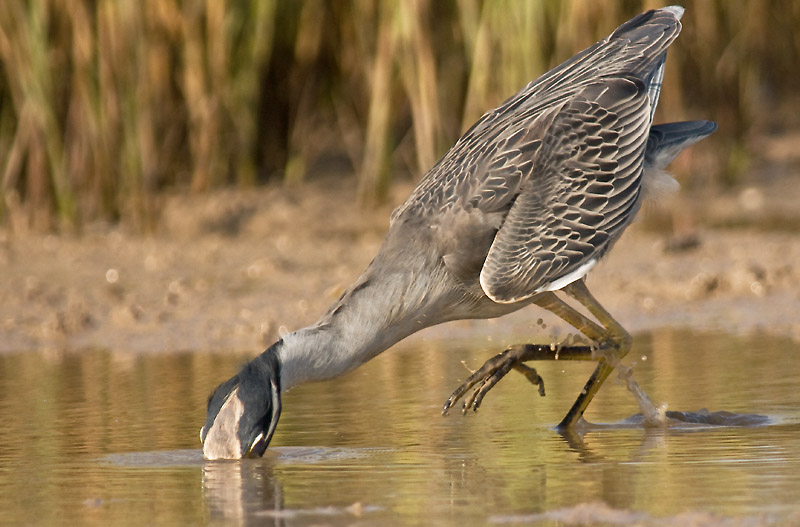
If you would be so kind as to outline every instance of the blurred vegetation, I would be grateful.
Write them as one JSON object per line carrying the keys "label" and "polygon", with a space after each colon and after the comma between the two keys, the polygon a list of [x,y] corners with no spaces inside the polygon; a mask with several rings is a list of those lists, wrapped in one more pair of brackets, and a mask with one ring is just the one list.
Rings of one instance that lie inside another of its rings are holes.
{"label": "blurred vegetation", "polygon": [[[357,178],[357,197],[363,204],[384,198],[393,176],[419,178],[474,120],[549,68],[605,35],[637,12],[663,4],[651,1],[465,0],[348,1],[98,0],[1,0],[0,15],[0,222],[19,228],[77,228],[94,219],[125,220],[144,230],[157,221],[160,199],[172,189],[200,191],[231,185],[256,185],[273,179],[297,183],[322,172]],[[740,177],[748,162],[747,137],[794,125],[800,45],[800,0],[688,1],[683,34],[671,51],[660,111],[670,119],[711,118],[721,123],[708,160],[692,157],[677,169],[701,174],[699,184],[728,184]]]}

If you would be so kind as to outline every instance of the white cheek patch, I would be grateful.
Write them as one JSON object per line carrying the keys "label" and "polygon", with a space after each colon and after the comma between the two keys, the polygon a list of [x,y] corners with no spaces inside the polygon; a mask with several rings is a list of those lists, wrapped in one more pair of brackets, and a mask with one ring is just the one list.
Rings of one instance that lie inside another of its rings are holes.
{"label": "white cheek patch", "polygon": [[242,455],[241,443],[237,433],[239,423],[244,411],[244,406],[238,396],[238,388],[235,388],[223,404],[207,434],[203,447],[203,454],[208,460],[221,459],[240,459]]}

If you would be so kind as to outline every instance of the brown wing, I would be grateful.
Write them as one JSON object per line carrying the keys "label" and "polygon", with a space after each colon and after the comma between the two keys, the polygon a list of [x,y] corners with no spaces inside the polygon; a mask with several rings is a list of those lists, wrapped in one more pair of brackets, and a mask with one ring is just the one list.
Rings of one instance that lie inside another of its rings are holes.
{"label": "brown wing", "polygon": [[638,205],[644,146],[658,94],[666,50],[680,31],[681,8],[666,8],[638,15],[615,30],[609,37],[589,48],[534,81],[496,109],[485,114],[424,177],[407,201],[392,213],[392,228],[407,224],[426,225],[438,234],[437,245],[448,269],[460,278],[469,279],[479,272],[484,293],[499,302],[509,302],[530,297],[540,291],[557,288],[582,275],[606,251],[630,221]]}
{"label": "brown wing", "polygon": [[615,78],[589,85],[567,102],[540,117],[532,128],[541,130],[542,144],[532,161],[530,175],[526,178],[491,246],[481,272],[481,285],[487,295],[497,302],[513,302],[522,300],[544,290],[557,289],[584,274],[619,235],[638,209],[644,153],[650,122],[650,110],[646,87],[639,79]]}
{"label": "brown wing", "polygon": [[[576,55],[532,82],[497,108],[483,115],[423,178],[408,200],[393,212],[392,221],[404,214],[412,214],[418,217],[440,214],[454,206],[473,201],[476,189],[494,193],[493,205],[500,207],[502,197],[510,201],[515,196],[514,179],[505,184],[486,182],[487,178],[496,177],[504,171],[497,170],[490,176],[492,167],[496,168],[506,153],[512,153],[516,145],[530,138],[522,130],[530,127],[532,122],[545,112],[566,102],[585,87],[602,79],[623,76],[641,79],[649,89],[651,118],[657,101],[666,50],[679,34],[682,9],[675,6],[640,14],[619,27],[608,37]],[[528,152],[536,149],[532,144]]]}

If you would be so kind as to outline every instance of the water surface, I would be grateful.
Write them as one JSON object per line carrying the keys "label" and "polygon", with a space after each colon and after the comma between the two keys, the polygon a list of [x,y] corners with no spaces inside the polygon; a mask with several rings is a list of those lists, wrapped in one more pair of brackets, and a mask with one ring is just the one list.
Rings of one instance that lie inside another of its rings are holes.
{"label": "water surface", "polygon": [[475,368],[498,350],[496,344],[413,340],[336,381],[299,387],[285,396],[283,417],[271,448],[262,460],[205,462],[200,454],[198,434],[210,388],[233,373],[248,356],[237,353],[150,355],[103,351],[75,353],[31,352],[0,356],[0,422],[4,423],[0,453],[0,510],[7,525],[377,525],[694,525],[751,526],[800,524],[800,360],[796,344],[787,340],[665,331],[637,337],[630,357],[636,380],[655,402],[694,417],[717,411],[727,426],[684,424],[664,429],[643,426],[634,416],[640,409],[622,382],[608,381],[586,416],[600,426],[566,438],[553,430],[592,371],[591,363],[537,363],[548,390],[545,398],[514,371],[488,395],[478,414],[440,416],[441,404],[467,373],[460,360]]}

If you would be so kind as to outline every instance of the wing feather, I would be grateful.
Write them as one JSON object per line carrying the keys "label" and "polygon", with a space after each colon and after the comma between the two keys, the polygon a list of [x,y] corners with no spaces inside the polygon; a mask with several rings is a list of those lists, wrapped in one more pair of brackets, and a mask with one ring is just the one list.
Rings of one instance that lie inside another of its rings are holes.
{"label": "wing feather", "polygon": [[[496,302],[516,302],[530,297],[556,284],[562,287],[561,281],[601,256],[632,217],[637,207],[650,114],[646,87],[639,79],[617,78],[590,85],[554,113],[543,132],[543,144],[533,161],[533,173],[526,179],[493,242],[481,271],[480,281],[485,293]],[[615,140],[609,143],[604,138]]]}
{"label": "wing feather", "polygon": [[[520,134],[547,111],[566,102],[578,92],[602,78],[620,76],[640,78],[645,82],[660,82],[664,57],[667,49],[679,34],[681,9],[670,7],[640,14],[619,27],[608,37],[574,56],[530,83],[495,109],[484,114],[458,141],[450,150],[423,178],[408,200],[393,212],[391,222],[404,213],[417,215],[436,214],[446,211],[462,198],[471,199],[470,190],[482,186],[480,180],[486,172],[488,162],[503,154],[501,143],[516,140],[506,135],[510,132]],[[516,146],[518,155],[525,156],[539,148],[533,137]],[[605,132],[600,136],[605,144],[613,144],[614,138],[604,134],[614,133],[608,130],[607,116],[597,115],[598,123]],[[657,100],[651,100],[651,118]],[[511,156],[514,152],[506,151],[505,155]],[[652,94],[657,98],[657,90]]]}
{"label": "wing feather", "polygon": [[[680,31],[680,8],[666,8],[637,15],[610,35],[537,79],[476,122],[422,179],[406,202],[392,213],[392,228],[426,225],[438,236],[436,244],[448,269],[461,279],[472,280],[479,272],[481,289],[496,302],[516,302],[548,289],[557,289],[586,273],[619,236],[638,208],[643,174],[643,158],[662,77],[665,52]],[[660,152],[654,142],[651,150]]]}

